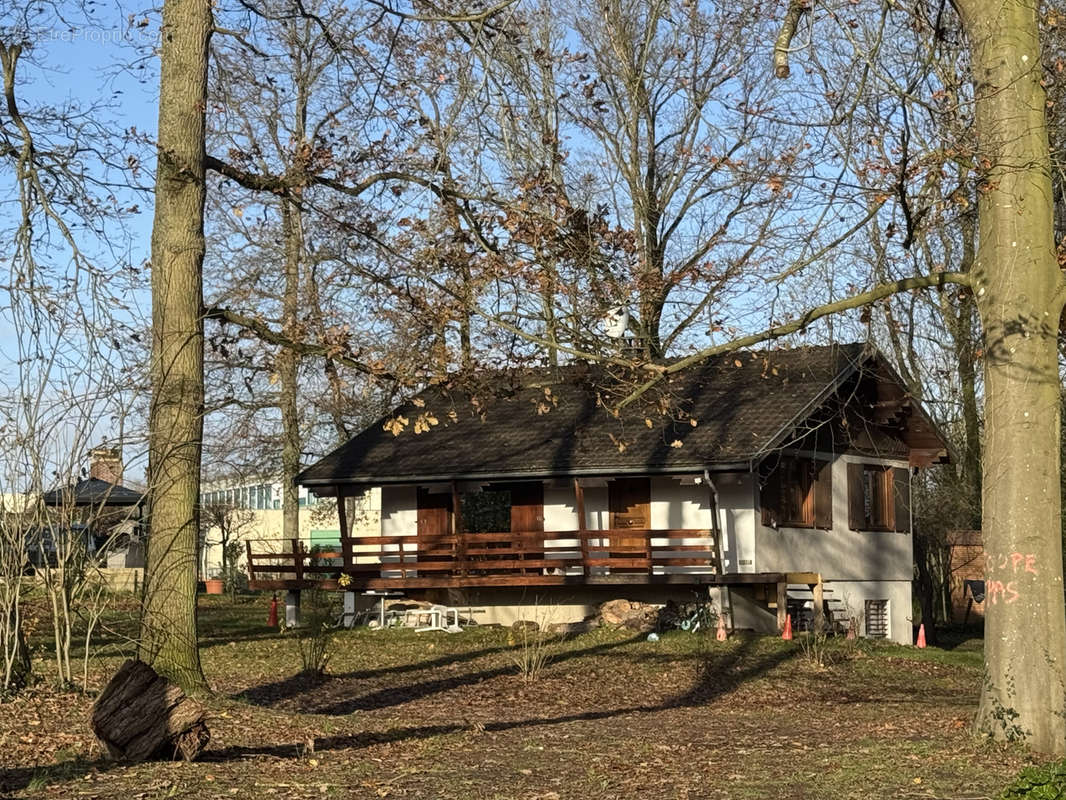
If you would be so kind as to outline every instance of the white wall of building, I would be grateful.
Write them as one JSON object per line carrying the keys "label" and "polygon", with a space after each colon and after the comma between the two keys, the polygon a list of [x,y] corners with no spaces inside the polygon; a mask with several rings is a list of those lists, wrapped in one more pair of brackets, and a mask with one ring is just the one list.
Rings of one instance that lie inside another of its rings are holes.
{"label": "white wall of building", "polygon": [[[912,537],[909,532],[853,531],[848,527],[848,495],[847,464],[852,463],[875,464],[906,468],[907,461],[845,455],[835,456],[832,469],[833,525],[832,530],[764,527],[754,511],[758,506],[756,488],[752,522],[754,530],[756,572],[815,572],[820,574],[825,585],[827,599],[847,601],[850,613],[862,622],[865,600],[889,600],[890,639],[908,645],[913,639],[911,623],[913,562]],[[816,454],[818,458],[833,459],[832,454]],[[865,634],[860,623],[860,634]]]}
{"label": "white wall of building", "polygon": [[[544,489],[544,527],[546,531],[558,531],[577,530],[579,526],[574,493],[572,486],[555,487],[547,484]],[[588,510],[586,505],[586,516],[588,516]]]}
{"label": "white wall of building", "polygon": [[417,486],[387,486],[381,488],[380,536],[417,536]]}

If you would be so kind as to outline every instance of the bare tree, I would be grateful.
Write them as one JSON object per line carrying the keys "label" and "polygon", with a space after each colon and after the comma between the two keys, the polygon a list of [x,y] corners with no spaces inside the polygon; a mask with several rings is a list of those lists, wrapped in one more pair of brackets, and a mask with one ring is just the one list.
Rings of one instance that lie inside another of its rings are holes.
{"label": "bare tree", "polygon": [[0,172],[14,201],[0,212],[0,225],[11,245],[5,257],[6,275],[1,284],[0,320],[9,331],[0,363],[0,488],[4,509],[1,515],[0,640],[5,690],[25,680],[30,666],[21,624],[22,587],[31,554],[45,558],[41,574],[51,604],[57,674],[61,682],[73,682],[70,653],[75,623],[90,621],[100,594],[92,584],[84,541],[69,522],[41,504],[42,493],[77,475],[91,439],[116,432],[100,430],[111,422],[120,435],[138,383],[140,319],[123,301],[123,294],[139,284],[135,267],[115,256],[126,239],[125,220],[137,213],[135,199],[140,188],[125,168],[123,137],[112,135],[110,101],[52,103],[40,94],[22,91],[44,65],[34,45],[41,32],[72,21],[82,10],[45,4],[31,8],[6,8],[0,12],[0,52],[4,97],[0,126]]}
{"label": "bare tree", "polygon": [[233,503],[219,502],[208,502],[201,506],[201,548],[219,547],[221,557],[221,575],[227,591],[235,598],[238,585],[240,551],[245,535],[254,528],[255,519],[252,512]]}

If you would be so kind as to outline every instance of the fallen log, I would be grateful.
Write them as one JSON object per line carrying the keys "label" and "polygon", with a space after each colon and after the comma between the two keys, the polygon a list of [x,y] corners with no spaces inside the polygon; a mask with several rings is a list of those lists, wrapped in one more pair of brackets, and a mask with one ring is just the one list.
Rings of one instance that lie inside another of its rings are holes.
{"label": "fallen log", "polygon": [[91,726],[96,736],[103,742],[112,758],[135,762],[151,759],[194,760],[203,750],[210,738],[202,706],[143,662],[132,659],[124,663],[97,699],[92,709]]}

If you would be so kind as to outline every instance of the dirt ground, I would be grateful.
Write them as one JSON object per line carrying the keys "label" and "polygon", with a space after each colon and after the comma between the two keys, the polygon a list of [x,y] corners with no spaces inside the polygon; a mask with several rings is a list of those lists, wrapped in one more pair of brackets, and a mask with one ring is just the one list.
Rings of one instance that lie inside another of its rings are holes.
{"label": "dirt ground", "polygon": [[953,649],[918,649],[871,643],[830,642],[824,667],[815,663],[801,643],[741,634],[725,643],[678,631],[654,643],[631,631],[598,630],[551,644],[551,660],[536,682],[524,683],[514,662],[517,647],[506,630],[483,628],[453,634],[359,629],[337,633],[326,678],[297,678],[300,662],[292,639],[267,629],[264,598],[237,603],[204,597],[201,614],[203,664],[214,694],[207,699],[212,742],[198,762],[121,765],[107,760],[87,726],[93,695],[128,654],[133,613],[113,615],[90,667],[89,694],[49,689],[47,639],[39,637],[36,659],[45,679],[0,707],[0,796],[46,798],[377,798],[733,798],[994,798],[1027,761],[1021,752],[974,737],[969,731],[981,674],[980,640],[955,640]]}

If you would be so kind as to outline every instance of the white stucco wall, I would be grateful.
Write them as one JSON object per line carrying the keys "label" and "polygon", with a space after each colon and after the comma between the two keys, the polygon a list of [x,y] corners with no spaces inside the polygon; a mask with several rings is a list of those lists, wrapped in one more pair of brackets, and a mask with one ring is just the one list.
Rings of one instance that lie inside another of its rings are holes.
{"label": "white stucco wall", "polygon": [[573,489],[569,486],[557,487],[546,485],[544,489],[544,527],[546,531],[557,531],[578,530],[578,525],[575,496]]}
{"label": "white stucco wall", "polygon": [[415,536],[417,532],[417,486],[386,486],[381,488],[381,536]]}
{"label": "white stucco wall", "polygon": [[833,581],[825,587],[832,590],[832,600],[841,604],[847,608],[849,616],[855,617],[859,624],[859,636],[865,636],[865,600],[888,600],[889,630],[889,639],[900,644],[913,644],[913,638],[911,580],[903,581]]}
{"label": "white stucco wall", "polygon": [[[381,489],[380,535],[385,537],[396,536],[411,537],[411,542],[403,545],[404,557],[414,558],[417,551],[416,537],[418,528],[417,493],[417,486],[386,486]],[[355,546],[356,561],[375,561],[377,552],[382,551],[387,554],[396,552],[396,556],[383,555],[381,560],[386,563],[399,560],[400,545],[387,544],[387,545],[368,545],[364,547]],[[400,577],[402,573],[382,568],[382,577]],[[370,552],[376,555],[368,558],[359,559],[359,552]],[[417,575],[417,571],[409,571],[410,576]]]}
{"label": "white stucco wall", "polygon": [[[890,640],[905,644],[912,643],[912,602],[911,598],[913,566],[912,538],[910,533],[892,532],[851,531],[848,526],[848,496],[847,463],[877,464],[906,468],[907,461],[844,455],[835,457],[832,468],[833,526],[831,530],[786,528],[775,529],[764,527],[754,510],[758,505],[757,489],[753,492],[752,525],[754,532],[756,572],[815,572],[822,575],[828,600],[847,602],[850,613],[863,622],[866,599],[888,599]],[[832,454],[817,454],[817,458],[832,459]],[[866,634],[860,623],[860,635]]]}

